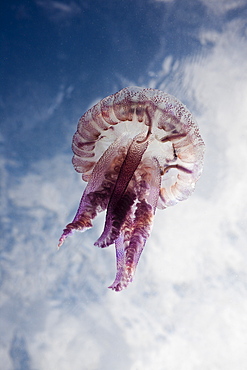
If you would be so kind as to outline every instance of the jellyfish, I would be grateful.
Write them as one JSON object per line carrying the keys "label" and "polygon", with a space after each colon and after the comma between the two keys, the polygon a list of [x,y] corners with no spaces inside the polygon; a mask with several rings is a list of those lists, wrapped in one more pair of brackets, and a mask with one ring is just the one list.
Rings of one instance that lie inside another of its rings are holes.
{"label": "jellyfish", "polygon": [[127,87],[103,99],[86,112],[80,119],[75,133],[73,137],[72,148],[74,154],[72,162],[76,171],[82,174],[82,178],[87,184],[83,194],[76,214],[72,222],[68,224],[59,240],[58,248],[62,245],[65,239],[76,230],[84,231],[92,227],[92,222],[98,213],[106,210],[105,225],[102,233],[94,245],[103,248],[115,243],[116,255],[116,277],[110,288],[116,291],[120,291],[128,286],[132,280],[140,257],[151,231],[152,224],[156,209],[164,209],[188,198],[193,191],[196,183],[202,173],[204,150],[204,143],[200,135],[196,121],[186,106],[173,96],[157,89],[134,87]]}

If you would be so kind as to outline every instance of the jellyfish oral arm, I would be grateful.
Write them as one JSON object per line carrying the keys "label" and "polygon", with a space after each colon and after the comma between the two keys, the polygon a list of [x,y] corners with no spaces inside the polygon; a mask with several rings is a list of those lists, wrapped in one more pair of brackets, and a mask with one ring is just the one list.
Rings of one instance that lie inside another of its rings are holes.
{"label": "jellyfish oral arm", "polygon": [[152,158],[148,166],[149,172],[146,181],[146,191],[140,192],[138,201],[135,208],[135,211],[129,212],[128,216],[124,224],[123,224],[119,235],[115,242],[117,267],[117,272],[115,280],[109,288],[116,291],[120,291],[128,286],[129,283],[132,282],[137,265],[147,240],[151,232],[153,219],[156,209],[159,193],[161,178],[159,164],[156,158]]}
{"label": "jellyfish oral arm", "polygon": [[112,290],[119,291],[127,287],[132,280],[140,257],[145,245],[146,241],[150,235],[153,218],[154,213],[152,207],[145,201],[137,203],[134,220],[132,224],[131,235],[129,239],[125,240],[125,236],[124,229],[120,234],[120,235],[115,242],[116,251],[117,269],[116,279],[110,287]]}
{"label": "jellyfish oral arm", "polygon": [[[141,161],[142,157],[148,146],[148,141],[138,142],[138,139],[134,138],[129,148],[125,159],[120,170],[119,174],[108,205],[105,225],[104,230],[102,234],[95,244],[100,247],[104,247],[108,246],[114,242],[118,236],[122,225],[129,209],[133,203],[134,199],[128,194],[124,194],[127,187],[137,168]],[[134,198],[136,194],[132,193],[133,197]]]}

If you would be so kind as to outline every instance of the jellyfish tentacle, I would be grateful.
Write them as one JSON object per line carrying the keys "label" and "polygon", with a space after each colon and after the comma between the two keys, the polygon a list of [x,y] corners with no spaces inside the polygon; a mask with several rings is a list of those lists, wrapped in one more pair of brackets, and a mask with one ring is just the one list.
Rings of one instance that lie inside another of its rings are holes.
{"label": "jellyfish tentacle", "polygon": [[184,133],[180,133],[182,134],[174,134],[166,136],[160,139],[161,142],[164,143],[168,141],[172,141],[179,140],[182,138],[183,138],[188,134]]}
{"label": "jellyfish tentacle", "polygon": [[145,138],[141,140],[142,139],[138,140],[138,143],[140,144],[147,141],[151,135],[152,133],[152,120],[150,114],[148,107],[149,109],[148,105],[145,111],[148,122],[148,130]]}
{"label": "jellyfish tentacle", "polygon": [[192,172],[193,171],[185,167],[178,164],[174,164],[174,165],[165,166],[163,170],[162,171],[162,175],[163,175],[171,169],[177,169],[186,173],[191,174]]}

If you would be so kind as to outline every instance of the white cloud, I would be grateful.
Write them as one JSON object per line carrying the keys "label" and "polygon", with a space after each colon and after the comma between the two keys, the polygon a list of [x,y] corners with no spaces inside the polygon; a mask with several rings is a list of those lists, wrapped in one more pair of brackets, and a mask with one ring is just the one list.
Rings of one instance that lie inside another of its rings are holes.
{"label": "white cloud", "polygon": [[218,1],[212,0],[200,0],[208,9],[212,14],[221,15],[222,15],[232,10],[235,11],[239,8],[240,9],[246,5],[246,1],[244,0],[216,0]]}
{"label": "white cloud", "polygon": [[[246,5],[246,0],[199,0],[208,10],[211,14],[214,14],[218,16],[223,15],[229,11],[233,10],[234,11],[239,8],[240,9]],[[158,2],[169,3],[176,1],[174,0],[153,0],[154,2]]]}
{"label": "white cloud", "polygon": [[176,0],[155,0],[153,1],[160,2],[169,3],[174,1]]}
{"label": "white cloud", "polygon": [[36,4],[45,10],[49,18],[56,21],[60,21],[71,18],[77,16],[81,13],[81,8],[76,2],[72,1],[66,2],[62,1],[44,0],[36,0]]}

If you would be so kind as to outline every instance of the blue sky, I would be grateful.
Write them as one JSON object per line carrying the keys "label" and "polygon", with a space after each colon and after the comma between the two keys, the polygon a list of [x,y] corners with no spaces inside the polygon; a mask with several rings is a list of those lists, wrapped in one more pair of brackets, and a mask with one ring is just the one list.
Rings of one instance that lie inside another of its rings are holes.
{"label": "blue sky", "polygon": [[[247,365],[246,343],[247,333],[246,311],[247,307],[246,189],[247,135],[246,124],[247,108],[247,37],[246,18],[247,4],[246,0],[140,1],[71,1],[35,0],[3,2],[1,6],[0,111],[1,224],[0,325],[1,329],[0,356],[5,370],[40,369],[160,370],[203,369],[245,370]],[[178,97],[195,115],[206,146],[204,171],[191,198],[173,207],[156,213],[153,230],[140,261],[134,281],[127,290],[117,293],[107,290],[115,275],[115,248],[98,249],[92,245],[102,232],[104,214],[95,221],[93,229],[68,239],[59,252],[55,249],[62,229],[74,216],[84,185],[71,163],[71,142],[80,116],[91,106],[106,96],[130,85],[158,88]]]}

